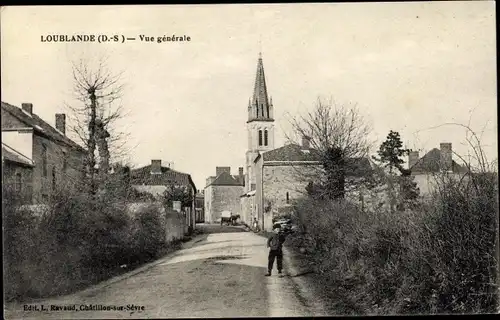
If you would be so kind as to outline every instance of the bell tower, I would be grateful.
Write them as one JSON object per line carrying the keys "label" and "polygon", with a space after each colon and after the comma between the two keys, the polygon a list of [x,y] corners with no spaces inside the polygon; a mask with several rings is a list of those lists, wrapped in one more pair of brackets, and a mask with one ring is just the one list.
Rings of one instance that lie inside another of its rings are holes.
{"label": "bell tower", "polygon": [[259,52],[256,75],[254,86],[253,94],[248,103],[248,119],[247,124],[248,146],[246,154],[246,169],[247,173],[245,181],[245,188],[247,192],[255,189],[255,178],[253,172],[253,161],[260,153],[274,149],[274,110],[272,100],[268,95],[264,70],[262,56]]}

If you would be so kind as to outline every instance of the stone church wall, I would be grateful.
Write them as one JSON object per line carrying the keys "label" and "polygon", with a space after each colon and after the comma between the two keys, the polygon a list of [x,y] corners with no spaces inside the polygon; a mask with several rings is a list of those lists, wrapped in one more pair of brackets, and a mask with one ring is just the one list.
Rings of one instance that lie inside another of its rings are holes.
{"label": "stone church wall", "polygon": [[308,183],[303,174],[305,170],[309,170],[305,167],[287,166],[263,166],[263,191],[264,197],[263,202],[264,210],[270,206],[271,206],[271,210],[279,208],[287,205],[287,192],[288,194],[288,203],[292,203],[292,201],[304,196],[307,193],[305,189]]}

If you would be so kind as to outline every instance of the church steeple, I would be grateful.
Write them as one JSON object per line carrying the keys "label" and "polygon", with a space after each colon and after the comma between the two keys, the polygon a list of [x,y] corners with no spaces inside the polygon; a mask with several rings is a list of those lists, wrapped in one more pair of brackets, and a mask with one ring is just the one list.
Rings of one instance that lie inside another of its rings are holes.
{"label": "church steeple", "polygon": [[273,109],[272,102],[269,101],[267,90],[265,75],[262,58],[262,54],[260,51],[257,66],[256,77],[255,79],[253,95],[251,101],[251,106],[249,110],[248,117],[248,122],[255,121],[273,121]]}
{"label": "church steeple", "polygon": [[247,122],[248,146],[246,154],[246,172],[245,185],[246,191],[254,190],[257,182],[256,178],[254,161],[260,153],[269,151],[274,149],[275,140],[274,135],[275,128],[273,116],[273,105],[272,100],[268,95],[262,57],[262,53],[259,53],[255,80],[253,94],[249,101],[248,108],[248,120]]}

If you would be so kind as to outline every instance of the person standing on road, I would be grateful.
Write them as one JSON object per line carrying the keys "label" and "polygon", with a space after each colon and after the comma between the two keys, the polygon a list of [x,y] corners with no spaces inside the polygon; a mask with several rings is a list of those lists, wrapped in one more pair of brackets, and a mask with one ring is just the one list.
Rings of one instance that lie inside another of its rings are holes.
{"label": "person standing on road", "polygon": [[283,252],[282,247],[285,240],[285,235],[281,231],[281,226],[278,224],[273,227],[274,231],[267,241],[267,245],[270,249],[268,259],[268,272],[265,276],[271,276],[275,258],[277,260],[277,264],[278,274],[281,275],[283,267]]}

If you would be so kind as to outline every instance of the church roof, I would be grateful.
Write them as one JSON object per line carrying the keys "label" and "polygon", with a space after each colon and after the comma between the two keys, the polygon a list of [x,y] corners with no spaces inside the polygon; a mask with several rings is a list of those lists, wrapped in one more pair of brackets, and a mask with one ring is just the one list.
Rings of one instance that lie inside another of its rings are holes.
{"label": "church roof", "polygon": [[[254,160],[256,161],[261,157],[263,157],[264,165],[268,164],[277,163],[280,165],[285,165],[289,164],[291,165],[302,162],[302,163],[315,162],[319,165],[322,165],[321,158],[321,154],[316,150],[312,148],[305,148],[296,144],[290,144],[261,154]],[[346,176],[364,176],[372,171],[372,165],[369,158],[365,157],[361,157],[357,158],[351,158],[346,160]]]}
{"label": "church roof", "polygon": [[215,178],[210,185],[217,186],[242,186],[242,183],[236,179],[230,174],[229,173],[224,171]]}
{"label": "church roof", "polygon": [[[439,172],[440,168],[441,151],[437,148],[433,148],[433,149],[426,153],[423,157],[418,160],[416,164],[412,166],[411,171],[415,173],[426,172]],[[467,168],[460,165],[456,161],[452,160],[452,171],[456,173],[460,173],[467,172]]]}
{"label": "church roof", "polygon": [[290,144],[279,148],[265,152],[262,155],[264,162],[269,161],[320,161],[320,155],[316,150],[312,149],[306,149],[296,144]]}
{"label": "church roof", "polygon": [[269,100],[262,57],[261,53],[259,55],[257,66],[256,76],[254,86],[253,96],[249,102],[249,121],[255,120],[264,121],[272,121],[271,113],[270,109],[272,108],[272,101]]}

